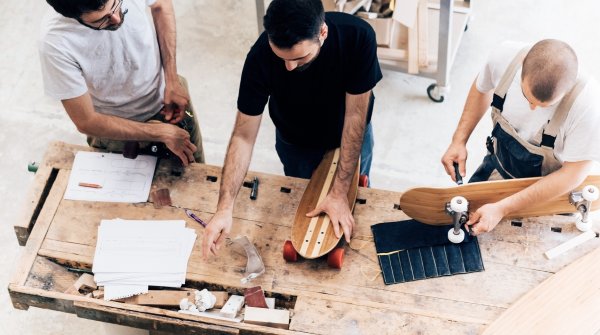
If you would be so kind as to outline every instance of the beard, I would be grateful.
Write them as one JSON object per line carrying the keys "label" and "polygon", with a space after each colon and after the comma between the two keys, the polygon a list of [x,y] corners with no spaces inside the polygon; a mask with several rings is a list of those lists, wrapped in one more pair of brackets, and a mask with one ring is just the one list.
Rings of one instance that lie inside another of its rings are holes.
{"label": "beard", "polygon": [[120,22],[117,24],[110,25],[104,28],[101,29],[104,30],[114,31],[120,28],[124,22],[124,18],[126,13],[127,13],[127,9],[126,11],[121,11],[120,16]]}
{"label": "beard", "polygon": [[320,52],[320,46],[319,49],[314,57],[308,62],[300,66],[297,67],[292,71],[297,72],[302,72],[309,68],[314,62],[317,58]]}

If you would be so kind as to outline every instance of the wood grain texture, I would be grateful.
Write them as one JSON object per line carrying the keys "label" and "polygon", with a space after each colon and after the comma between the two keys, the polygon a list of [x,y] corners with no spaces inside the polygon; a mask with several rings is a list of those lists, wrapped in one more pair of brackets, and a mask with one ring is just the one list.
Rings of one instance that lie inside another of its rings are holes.
{"label": "wood grain texture", "polygon": [[597,334],[600,330],[600,279],[600,248],[598,248],[557,273],[523,296],[486,329],[484,335],[509,334]]}
{"label": "wood grain texture", "polygon": [[[464,196],[469,202],[469,211],[473,212],[483,205],[499,201],[524,189],[542,178],[526,178],[519,179],[481,182],[446,188],[415,188],[407,190],[400,198],[400,206],[403,212],[415,220],[428,224],[441,225],[452,223],[452,219],[445,211],[446,204],[455,196]],[[506,219],[529,217],[577,212],[576,208],[569,203],[569,194],[567,193],[510,214]],[[574,190],[580,190],[587,185],[594,185],[600,188],[600,175],[589,176]],[[592,210],[600,209],[600,201],[595,201],[592,206]]]}
{"label": "wood grain texture", "polygon": [[[300,255],[305,258],[312,259],[320,257],[326,254],[336,247],[341,238],[336,237],[331,223],[327,214],[322,214],[317,217],[311,218],[305,215],[314,209],[325,197],[330,190],[337,175],[340,148],[326,153],[322,161],[315,170],[300,200],[292,226],[291,239],[293,246]],[[359,168],[357,165],[348,195],[348,201],[351,211],[353,210],[358,190],[358,178]]]}
{"label": "wood grain texture", "polygon": [[[324,260],[305,261],[289,264],[281,257],[281,247],[290,234],[293,219],[308,180],[249,172],[246,181],[257,175],[261,181],[259,198],[255,201],[248,199],[250,189],[243,187],[235,205],[231,239],[244,234],[254,243],[265,264],[266,272],[246,286],[240,282],[246,263],[246,255],[227,244],[217,256],[207,260],[202,259],[199,248],[205,229],[185,215],[183,208],[188,208],[205,220],[209,220],[216,206],[219,181],[209,181],[208,177],[220,178],[221,168],[193,163],[181,177],[173,177],[159,167],[152,187],[170,189],[173,205],[156,209],[151,203],[133,204],[96,203],[60,200],[54,212],[41,215],[38,224],[51,215],[49,226],[33,226],[31,245],[36,245],[33,260],[28,258],[20,265],[26,277],[24,285],[10,284],[9,293],[16,309],[32,306],[65,312],[96,320],[180,333],[184,331],[192,333],[291,334],[379,334],[388,333],[463,334],[478,333],[497,318],[518,299],[573,261],[600,246],[600,239],[596,238],[552,260],[546,260],[542,253],[576,235],[575,217],[551,216],[523,219],[517,227],[505,219],[491,232],[480,237],[480,244],[486,271],[478,273],[385,286],[381,278],[370,226],[377,223],[408,219],[407,215],[397,208],[402,193],[377,189],[359,188],[354,211],[355,225],[353,241],[346,250],[345,267],[341,270],[330,269]],[[173,310],[112,302],[61,293],[76,281],[79,275],[67,270],[65,266],[89,270],[93,261],[98,223],[103,219],[112,219],[117,217],[128,219],[181,219],[199,235],[188,265],[186,279],[188,287],[222,289],[239,294],[247,286],[261,286],[267,296],[284,297],[277,302],[293,310],[290,330],[243,324],[234,325],[228,322],[181,314]],[[60,145],[55,150],[64,150],[62,157],[73,159],[76,146]],[[68,175],[71,162],[57,159],[55,167]],[[44,236],[40,245],[33,244],[40,236]],[[51,192],[58,192],[60,184],[56,184]],[[595,223],[594,230],[600,229],[600,223]]]}

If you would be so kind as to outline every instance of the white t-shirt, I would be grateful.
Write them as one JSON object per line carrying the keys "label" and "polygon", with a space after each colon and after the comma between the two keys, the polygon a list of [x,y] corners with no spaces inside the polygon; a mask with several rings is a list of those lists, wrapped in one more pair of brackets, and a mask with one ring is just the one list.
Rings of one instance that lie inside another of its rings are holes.
{"label": "white t-shirt", "polygon": [[74,19],[67,18],[50,9],[42,24],[39,48],[44,85],[46,94],[60,100],[78,97],[89,91],[97,112],[139,121],[145,121],[158,112],[162,107],[165,86],[159,48],[152,21],[145,10],[157,0],[123,0],[122,10],[128,10],[121,27],[115,31],[94,30],[84,26]]}
{"label": "white t-shirt", "polygon": [[[599,91],[598,82],[593,78],[588,78],[588,82],[575,101],[564,123],[560,128],[555,143],[554,153],[561,162],[567,161],[571,162],[589,160],[600,162],[600,105],[597,98]],[[532,111],[521,90],[521,69],[516,74],[506,96],[502,114],[515,129],[521,138],[534,144],[534,137],[538,132],[551,118],[555,111],[558,104],[544,108],[538,107]],[[506,69],[517,54],[526,44],[511,42],[506,42],[491,53],[487,63],[479,74],[476,83],[477,89],[483,93],[495,89],[504,74]]]}

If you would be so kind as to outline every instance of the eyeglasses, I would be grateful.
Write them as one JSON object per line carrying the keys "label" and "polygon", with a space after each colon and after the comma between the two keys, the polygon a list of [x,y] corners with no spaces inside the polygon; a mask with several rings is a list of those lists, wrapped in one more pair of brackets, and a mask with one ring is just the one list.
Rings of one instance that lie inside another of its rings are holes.
{"label": "eyeglasses", "polygon": [[[106,15],[102,18],[94,22],[99,24],[98,26],[92,25],[85,22],[80,18],[77,19],[80,23],[92,29],[97,30],[102,30],[107,27],[111,19],[115,14],[116,12],[120,10],[122,6],[123,0],[116,0],[114,3],[110,13]],[[126,8],[125,11],[120,12],[121,24],[125,15],[129,11]]]}

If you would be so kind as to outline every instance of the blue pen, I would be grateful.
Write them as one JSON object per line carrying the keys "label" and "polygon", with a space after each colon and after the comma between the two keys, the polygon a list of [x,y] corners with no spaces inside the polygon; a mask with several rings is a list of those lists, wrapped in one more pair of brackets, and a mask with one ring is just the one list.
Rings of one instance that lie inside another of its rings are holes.
{"label": "blue pen", "polygon": [[186,215],[194,220],[200,224],[204,227],[208,226],[207,225],[207,223],[205,222],[191,211],[192,210],[186,209],[185,211]]}

